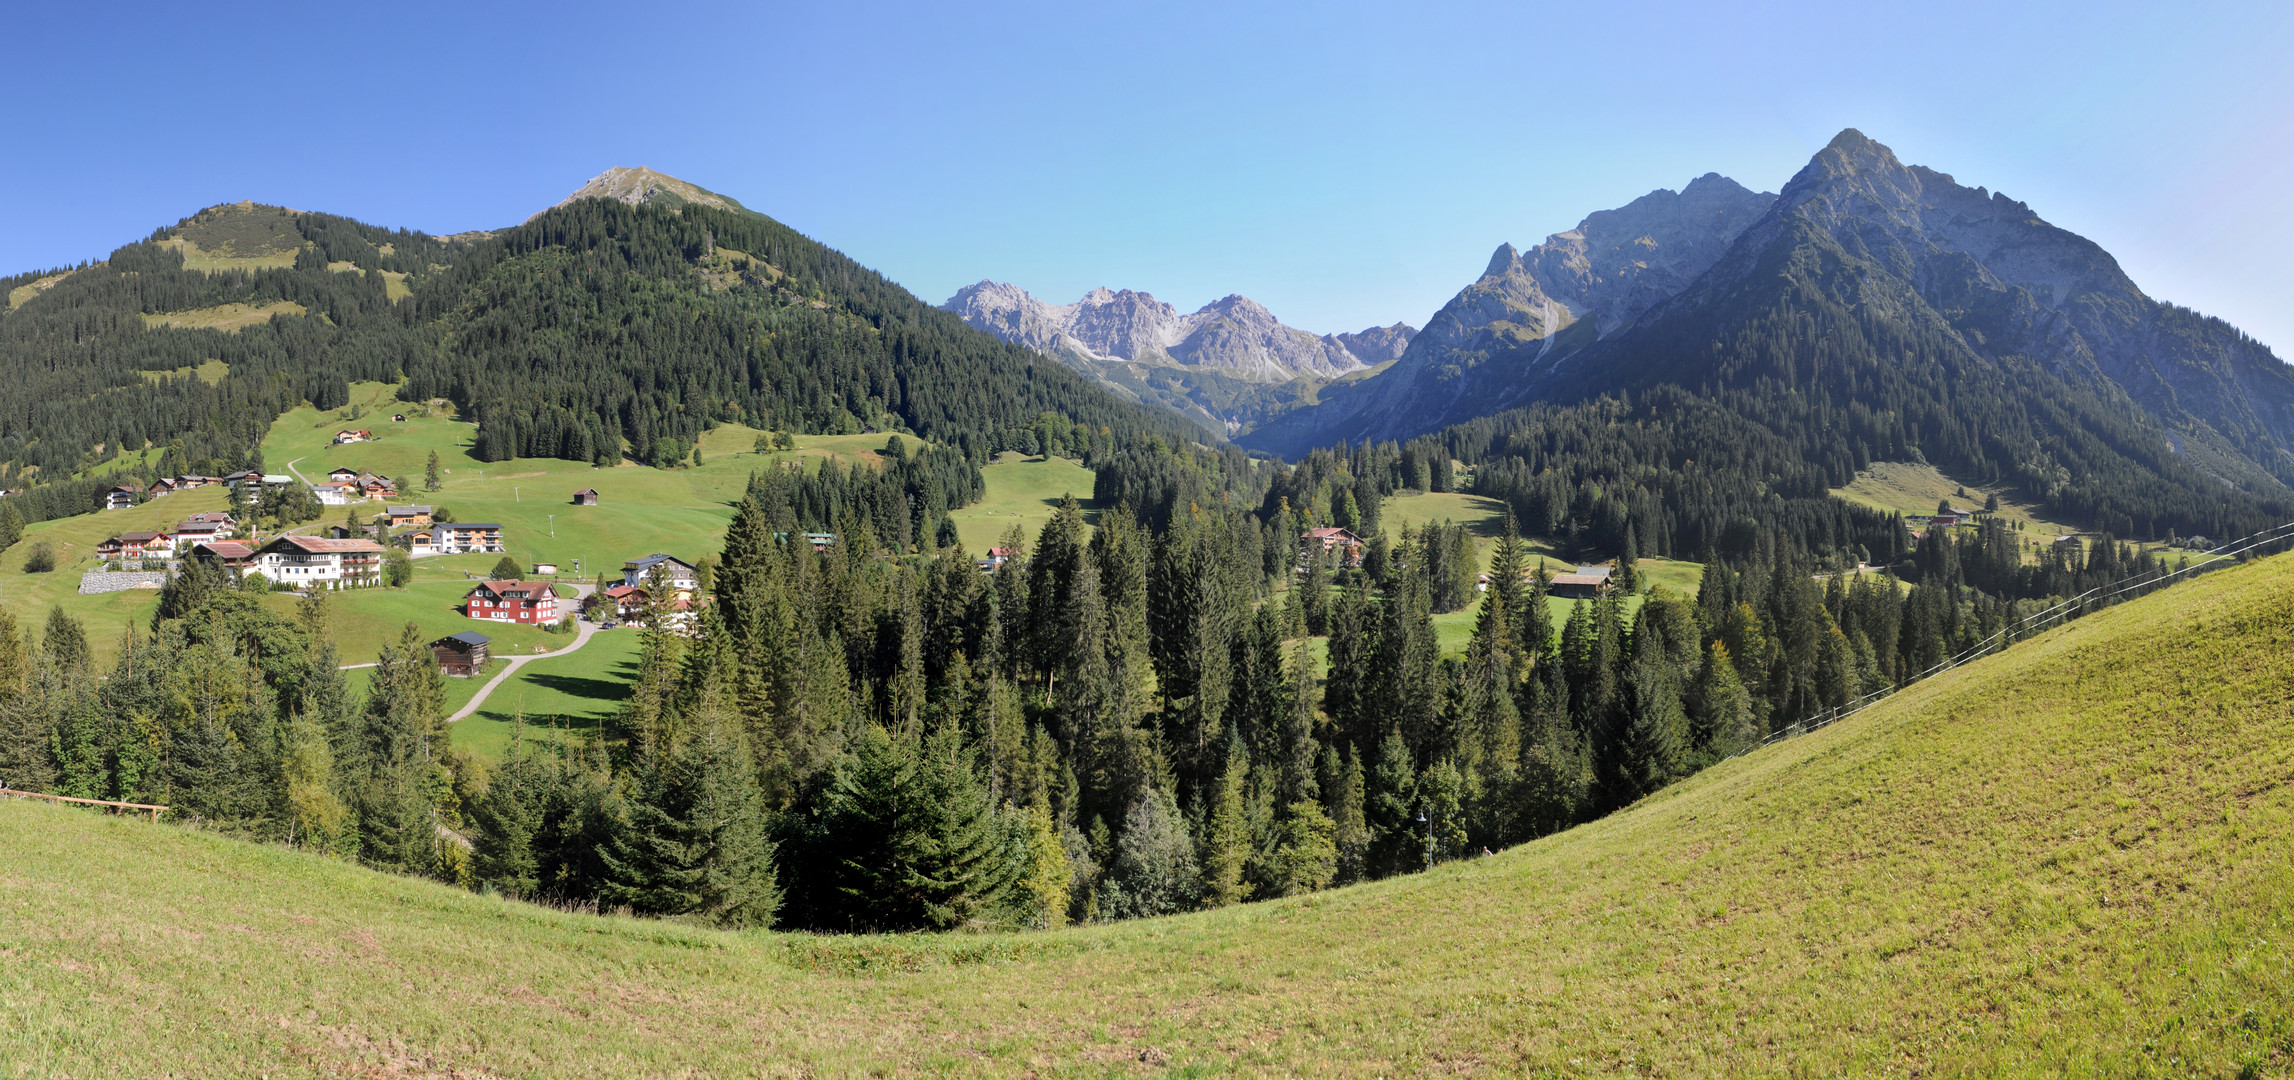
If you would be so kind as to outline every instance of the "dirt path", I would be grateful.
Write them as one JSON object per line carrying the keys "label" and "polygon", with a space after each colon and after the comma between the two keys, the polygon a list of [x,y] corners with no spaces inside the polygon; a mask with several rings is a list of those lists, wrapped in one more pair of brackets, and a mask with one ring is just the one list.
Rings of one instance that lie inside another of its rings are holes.
{"label": "dirt path", "polygon": [[566,648],[545,653],[509,657],[505,668],[480,688],[466,705],[444,721],[451,724],[474,714],[493,692],[528,662],[568,655],[582,648],[597,630],[596,624],[584,620],[577,622],[577,639]]}

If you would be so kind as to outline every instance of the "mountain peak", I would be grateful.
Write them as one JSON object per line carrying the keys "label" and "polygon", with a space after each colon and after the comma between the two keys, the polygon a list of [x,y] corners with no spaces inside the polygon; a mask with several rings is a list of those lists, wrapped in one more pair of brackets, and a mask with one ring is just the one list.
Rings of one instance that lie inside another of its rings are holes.
{"label": "mountain peak", "polygon": [[615,166],[599,174],[551,208],[561,207],[582,199],[609,198],[631,205],[660,204],[672,207],[693,203],[733,211],[748,211],[738,201],[649,168]]}
{"label": "mountain peak", "polygon": [[1482,277],[1497,276],[1508,272],[1519,266],[1519,252],[1509,241],[1500,244],[1494,253]]}

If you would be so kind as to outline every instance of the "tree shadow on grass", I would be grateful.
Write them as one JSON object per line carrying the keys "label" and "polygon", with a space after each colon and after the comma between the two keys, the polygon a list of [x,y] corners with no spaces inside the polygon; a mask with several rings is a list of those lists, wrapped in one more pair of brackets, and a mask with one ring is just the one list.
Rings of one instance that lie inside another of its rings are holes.
{"label": "tree shadow on grass", "polygon": [[[526,677],[531,683],[569,696],[601,701],[623,700],[629,696],[631,685],[628,681],[581,676],[546,674],[537,673]],[[635,665],[624,665],[633,669]]]}

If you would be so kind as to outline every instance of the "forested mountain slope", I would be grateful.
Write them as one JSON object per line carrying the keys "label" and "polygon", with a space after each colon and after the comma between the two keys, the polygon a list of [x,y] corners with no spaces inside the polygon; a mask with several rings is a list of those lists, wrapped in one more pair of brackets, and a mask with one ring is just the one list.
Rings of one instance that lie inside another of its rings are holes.
{"label": "forested mountain slope", "polygon": [[[1317,431],[1315,418],[1336,403],[1296,413],[1244,442],[1282,450],[1318,439],[1462,425],[1444,440],[1456,449],[1504,452],[1492,439],[1601,396],[1692,397],[1767,430],[1837,485],[1869,461],[1926,459],[1979,483],[2012,482],[2067,516],[2121,536],[2223,531],[2287,515],[2285,434],[2294,431],[2294,372],[2230,327],[2143,298],[2097,247],[2034,218],[2023,205],[1955,186],[1947,176],[1902,166],[1886,148],[1848,130],[1817,156],[1703,274],[1617,332],[1599,337],[1581,323],[1469,362],[1416,372],[1405,362],[1354,389],[1357,398],[1406,373],[1392,423],[1342,418],[1336,430]],[[1529,411],[1477,420],[1512,405]],[[1670,424],[1672,408],[1646,422]]]}
{"label": "forested mountain slope", "polygon": [[1097,1074],[1113,1067],[1365,1076],[1418,1072],[1787,1075],[1892,1072],[1956,1075],[2275,1075],[2294,1061],[2288,924],[2294,923],[2294,794],[2285,769],[2294,721],[2284,702],[2294,628],[2294,560],[2279,556],[2104,612],[1915,686],[1851,720],[1721,764],[1607,819],[1434,872],[1268,904],[1037,935],[831,937],[717,931],[548,910],[184,829],[0,799],[0,997],[0,1057],[61,1073],[565,1075],[953,1072],[987,1075]]}
{"label": "forested mountain slope", "polygon": [[840,254],[711,192],[643,170],[616,170],[575,198],[511,229],[443,239],[254,203],[211,208],[89,265],[0,279],[0,376],[17,389],[0,402],[0,487],[40,483],[32,517],[87,510],[91,488],[58,484],[69,475],[158,448],[146,471],[220,473],[247,466],[270,420],[299,402],[339,408],[352,381],[400,381],[405,400],[449,399],[480,426],[476,454],[487,461],[518,455],[663,464],[689,456],[698,432],[722,420],[819,433],[901,428],[962,449],[977,461],[1051,412],[1114,444],[1154,431],[1177,439],[1193,432],[1178,420],[1128,404],[1072,371],[971,329]]}

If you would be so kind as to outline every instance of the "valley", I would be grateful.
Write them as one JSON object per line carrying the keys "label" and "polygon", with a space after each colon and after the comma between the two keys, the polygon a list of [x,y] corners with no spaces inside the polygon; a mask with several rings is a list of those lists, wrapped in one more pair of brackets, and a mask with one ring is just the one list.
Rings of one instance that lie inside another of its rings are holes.
{"label": "valley", "polygon": [[2294,842],[2294,806],[2281,776],[2293,734],[2282,700],[2294,564],[2278,556],[2106,612],[1929,681],[1847,722],[1731,760],[1605,819],[1490,856],[1335,893],[1057,934],[845,937],[742,933],[550,910],[181,828],[0,799],[0,902],[8,909],[0,1048],[51,1072],[413,1071],[493,1075],[769,1071],[817,1075],[929,1069],[995,1076],[1127,1069],[1380,1075],[1437,1062],[1468,1071],[1790,1074],[1897,1070],[1988,1074],[2197,1072],[2268,1075],[2287,1061],[2289,868],[2274,854]]}

